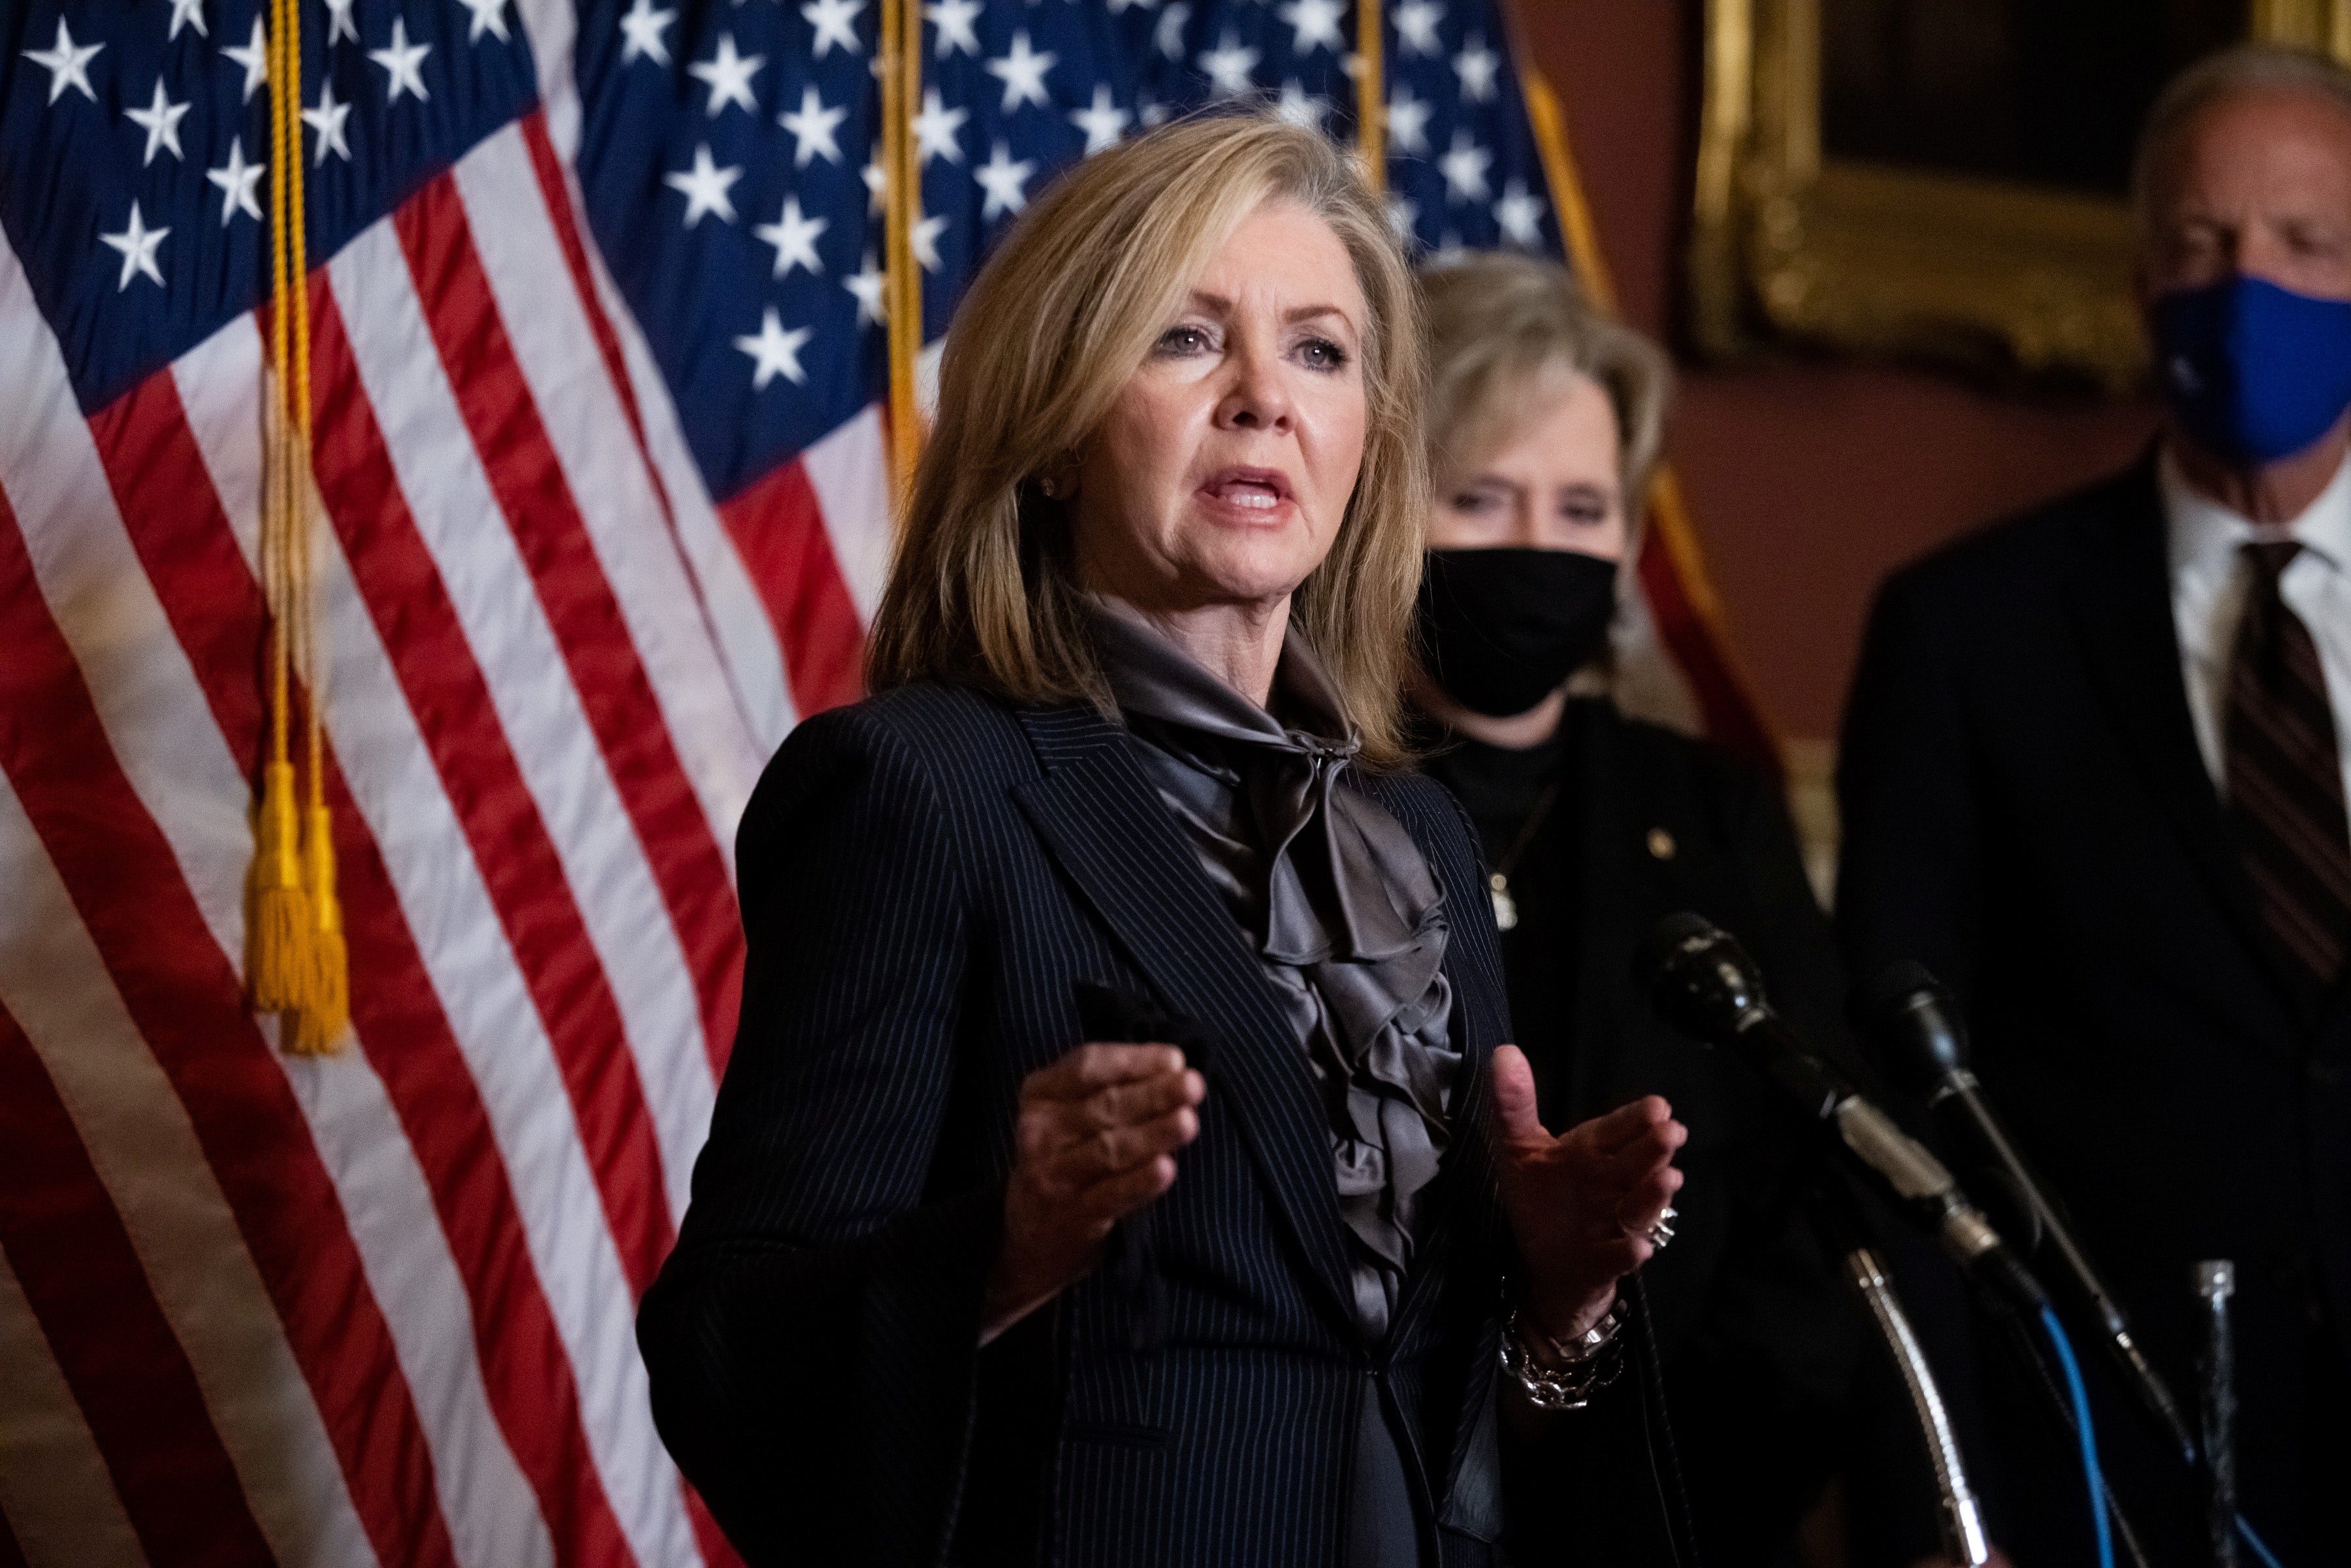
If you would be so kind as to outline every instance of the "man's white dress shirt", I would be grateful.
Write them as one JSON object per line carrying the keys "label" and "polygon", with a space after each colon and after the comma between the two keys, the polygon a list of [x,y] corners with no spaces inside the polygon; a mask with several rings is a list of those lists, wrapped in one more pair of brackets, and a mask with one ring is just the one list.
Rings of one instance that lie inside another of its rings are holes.
{"label": "man's white dress shirt", "polygon": [[2252,579],[2239,549],[2247,542],[2293,539],[2303,546],[2281,577],[2280,595],[2313,634],[2325,675],[2344,767],[2346,799],[2351,795],[2351,460],[2346,460],[2325,489],[2301,515],[2283,525],[2258,525],[2190,487],[2167,450],[2159,461],[2159,484],[2167,524],[2172,601],[2189,705],[2206,768],[2225,798],[2224,725],[2231,661]]}

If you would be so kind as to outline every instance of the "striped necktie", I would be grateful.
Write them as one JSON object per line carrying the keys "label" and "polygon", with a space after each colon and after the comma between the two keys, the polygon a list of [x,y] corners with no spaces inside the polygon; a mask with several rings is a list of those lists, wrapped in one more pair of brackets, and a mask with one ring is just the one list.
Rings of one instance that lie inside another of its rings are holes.
{"label": "striped necktie", "polygon": [[2281,576],[2301,547],[2286,540],[2242,547],[2252,579],[2232,656],[2225,714],[2225,771],[2231,806],[2261,912],[2286,952],[2324,988],[2333,986],[2351,948],[2351,823],[2347,821],[2341,756],[2324,674],[2311,632],[2281,598]]}

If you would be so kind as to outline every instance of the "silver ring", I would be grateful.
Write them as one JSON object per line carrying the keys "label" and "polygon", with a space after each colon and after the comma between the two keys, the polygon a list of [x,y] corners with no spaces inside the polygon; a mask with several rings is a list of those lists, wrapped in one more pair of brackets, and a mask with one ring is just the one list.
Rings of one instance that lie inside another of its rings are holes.
{"label": "silver ring", "polygon": [[1656,1220],[1643,1233],[1655,1250],[1661,1251],[1674,1239],[1677,1230],[1671,1222],[1678,1218],[1677,1209],[1669,1204]]}

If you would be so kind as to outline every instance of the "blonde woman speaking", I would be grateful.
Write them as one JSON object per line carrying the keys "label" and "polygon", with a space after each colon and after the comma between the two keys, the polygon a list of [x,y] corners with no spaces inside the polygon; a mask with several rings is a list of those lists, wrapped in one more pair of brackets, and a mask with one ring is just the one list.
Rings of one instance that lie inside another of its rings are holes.
{"label": "blonde woman speaking", "polygon": [[1399,718],[1426,507],[1416,296],[1374,199],[1328,141],[1263,117],[1182,121],[1086,162],[1029,213],[977,281],[946,346],[940,407],[872,645],[872,699],[803,724],[773,761],[743,824],[738,854],[748,956],[741,1027],[676,1252],[644,1302],[640,1328],[664,1437],[753,1563],[1451,1565],[1496,1561],[1503,1436],[1568,1420],[1614,1364],[1616,1281],[1652,1255],[1684,1132],[1655,1097],[1552,1136],[1508,1030],[1490,910],[1468,823],[1440,789],[1407,773]]}

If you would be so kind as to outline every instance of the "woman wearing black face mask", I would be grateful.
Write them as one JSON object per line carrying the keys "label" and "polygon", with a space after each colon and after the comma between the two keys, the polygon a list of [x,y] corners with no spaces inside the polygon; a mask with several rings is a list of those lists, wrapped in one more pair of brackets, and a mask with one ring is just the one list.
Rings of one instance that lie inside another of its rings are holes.
{"label": "woman wearing black face mask", "polygon": [[[1655,347],[1583,307],[1562,271],[1529,258],[1493,256],[1426,277],[1432,341],[1429,424],[1437,486],[1420,613],[1423,669],[1411,695],[1431,729],[1429,770],[1460,797],[1479,831],[1493,890],[1517,1040],[1531,1060],[1545,1118],[1579,1119],[1651,1092],[1666,1094],[1690,1132],[1675,1241],[1643,1270],[1699,1561],[1763,1567],[1800,1562],[1795,1536],[1835,1464],[1833,1439],[1858,1354],[1860,1323],[1812,1228],[1792,1159],[1798,1133],[1743,1062],[1692,1046],[1655,1021],[1628,978],[1632,949],[1662,915],[1691,908],[1740,936],[1764,965],[1779,1008],[1814,1039],[1839,1039],[1843,980],[1776,789],[1726,755],[1666,729],[1625,718],[1598,689],[1643,483],[1656,451],[1668,370]],[[1514,1479],[1520,1563],[1675,1563],[1643,1447],[1630,1376],[1582,1422],[1559,1422]]]}

